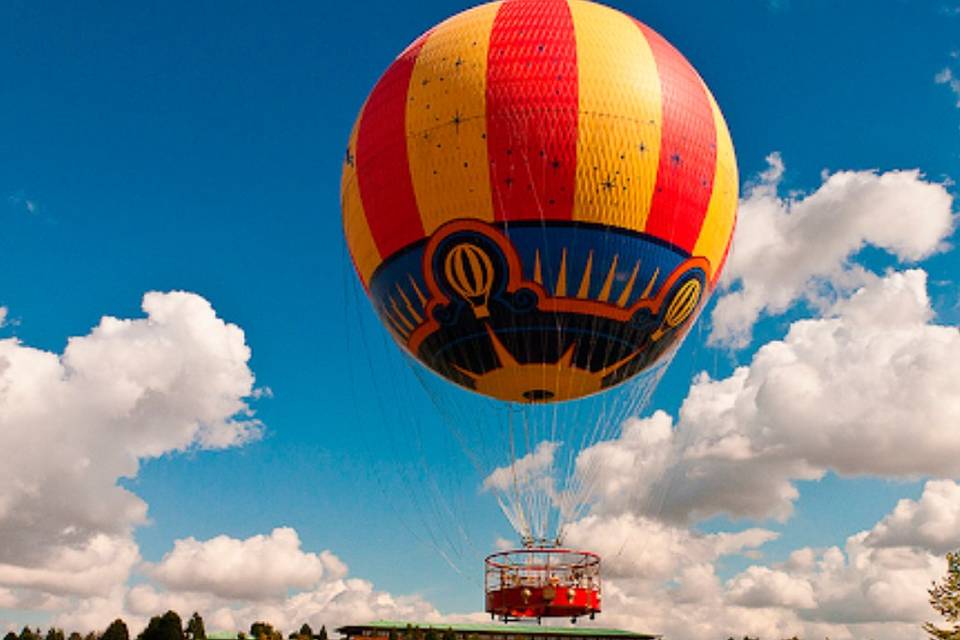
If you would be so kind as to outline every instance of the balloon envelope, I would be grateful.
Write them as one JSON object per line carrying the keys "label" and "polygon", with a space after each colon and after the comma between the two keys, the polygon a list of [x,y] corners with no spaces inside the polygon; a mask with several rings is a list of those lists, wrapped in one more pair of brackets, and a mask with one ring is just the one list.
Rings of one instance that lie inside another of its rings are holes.
{"label": "balloon envelope", "polygon": [[344,158],[342,201],[345,235],[356,269],[383,323],[409,353],[447,380],[490,397],[515,402],[548,402],[583,397],[624,381],[653,366],[683,338],[719,278],[734,226],[737,200],[737,169],[729,132],[711,93],[686,59],[652,29],[616,10],[581,0],[509,0],[479,6],[448,19],[421,36],[393,62],[372,90],[354,126]]}

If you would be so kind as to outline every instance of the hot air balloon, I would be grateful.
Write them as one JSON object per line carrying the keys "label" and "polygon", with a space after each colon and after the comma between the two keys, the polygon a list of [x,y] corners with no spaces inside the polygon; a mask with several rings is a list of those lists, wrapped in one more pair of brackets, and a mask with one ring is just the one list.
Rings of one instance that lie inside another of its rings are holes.
{"label": "hot air balloon", "polygon": [[[487,558],[487,611],[501,618],[587,615],[600,611],[599,556],[562,548],[563,528],[590,497],[591,470],[577,463],[576,451],[611,434],[609,423],[634,411],[652,390],[635,382],[667,366],[719,279],[735,225],[738,178],[733,146],[721,112],[702,79],[683,56],[650,27],[614,9],[583,0],[506,0],[481,5],[449,18],[420,36],[390,65],[367,98],[351,134],[344,158],[341,198],[345,236],[359,278],[383,325],[411,357],[441,378],[457,399],[478,393],[503,410],[504,427],[490,439],[501,456],[483,456],[487,481],[522,539],[522,548]],[[564,467],[546,482],[531,470]],[[471,432],[470,415],[456,419],[462,432]],[[572,451],[557,465],[563,445]]]}

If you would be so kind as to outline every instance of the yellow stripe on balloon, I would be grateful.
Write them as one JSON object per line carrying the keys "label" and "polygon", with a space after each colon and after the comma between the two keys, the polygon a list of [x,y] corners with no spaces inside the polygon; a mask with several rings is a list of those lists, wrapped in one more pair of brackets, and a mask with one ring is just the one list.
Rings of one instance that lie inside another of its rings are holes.
{"label": "yellow stripe on balloon", "polygon": [[[382,261],[366,219],[356,174],[356,144],[360,117],[358,117],[352,129],[345,155],[341,183],[341,203],[344,231],[352,256],[364,285],[367,285],[374,271]],[[364,109],[360,109],[361,117]]]}
{"label": "yellow stripe on balloon", "polygon": [[738,173],[732,141],[726,123],[714,98],[707,92],[712,111],[717,133],[716,140],[717,148],[715,177],[706,216],[693,251],[694,255],[706,257],[710,263],[709,281],[713,281],[723,258],[735,221],[738,202]]}
{"label": "yellow stripe on balloon", "polygon": [[660,151],[661,91],[658,73],[651,49],[635,23],[626,15],[605,6],[579,0],[569,0],[576,34],[579,75],[579,112],[577,154],[577,173],[573,219],[615,225],[638,232],[644,230],[656,182]]}
{"label": "yellow stripe on balloon", "polygon": [[[433,30],[418,55],[410,82],[406,108],[407,149],[412,182],[425,233],[429,234],[446,221],[459,218],[473,218],[493,222],[493,213],[487,151],[485,102],[487,57],[491,30],[500,2],[480,6],[448,19]],[[455,90],[448,90],[451,80],[457,80]]]}

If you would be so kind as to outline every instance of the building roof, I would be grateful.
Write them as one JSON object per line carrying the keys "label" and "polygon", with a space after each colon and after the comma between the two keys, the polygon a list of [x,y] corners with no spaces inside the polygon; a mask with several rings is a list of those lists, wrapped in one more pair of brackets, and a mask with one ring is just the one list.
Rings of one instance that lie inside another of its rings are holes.
{"label": "building roof", "polygon": [[555,638],[582,638],[628,640],[653,640],[661,636],[616,629],[599,628],[586,626],[580,627],[508,624],[500,623],[430,623],[399,621],[385,621],[381,620],[360,625],[350,625],[341,627],[336,630],[346,636],[360,635],[365,631],[382,631],[387,632],[392,629],[402,631],[410,626],[424,630],[432,629],[438,631],[450,630],[459,634],[466,634],[508,636],[533,636]]}

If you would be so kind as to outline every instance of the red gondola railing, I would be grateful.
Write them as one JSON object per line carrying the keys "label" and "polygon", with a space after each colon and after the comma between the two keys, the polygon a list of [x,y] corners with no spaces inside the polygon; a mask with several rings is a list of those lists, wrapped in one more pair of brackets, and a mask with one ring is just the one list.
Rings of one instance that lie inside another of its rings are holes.
{"label": "red gondola railing", "polygon": [[494,553],[485,559],[485,578],[486,610],[493,617],[508,621],[513,619],[555,617],[568,617],[574,620],[582,615],[592,617],[601,610],[600,558],[596,553],[554,548],[528,548]]}

